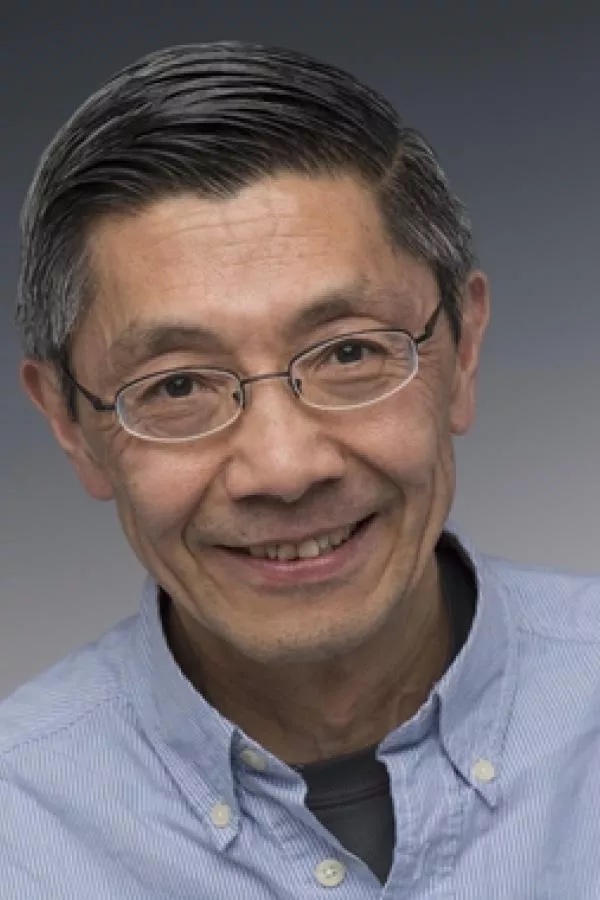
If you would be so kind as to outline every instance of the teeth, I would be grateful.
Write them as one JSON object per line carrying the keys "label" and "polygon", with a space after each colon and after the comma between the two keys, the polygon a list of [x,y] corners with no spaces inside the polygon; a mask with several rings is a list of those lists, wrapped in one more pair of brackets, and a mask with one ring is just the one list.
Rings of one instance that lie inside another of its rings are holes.
{"label": "teeth", "polygon": [[315,558],[331,549],[340,545],[350,536],[353,526],[347,526],[334,530],[330,534],[308,539],[298,544],[287,543],[277,544],[255,545],[248,547],[249,554],[255,558],[267,558],[273,560],[291,561],[298,558],[305,559]]}
{"label": "teeth", "polygon": [[330,544],[335,547],[340,545],[343,541],[347,535],[345,529],[338,529],[329,536]]}
{"label": "teeth", "polygon": [[298,557],[303,558],[301,559],[316,558],[322,552],[318,541],[314,539],[309,539],[298,545],[297,550]]}
{"label": "teeth", "polygon": [[266,548],[258,545],[248,547],[248,553],[255,558],[266,558],[267,555]]}
{"label": "teeth", "polygon": [[297,555],[297,545],[291,544],[282,544],[278,545],[277,554],[277,558],[280,560],[290,560],[294,559]]}

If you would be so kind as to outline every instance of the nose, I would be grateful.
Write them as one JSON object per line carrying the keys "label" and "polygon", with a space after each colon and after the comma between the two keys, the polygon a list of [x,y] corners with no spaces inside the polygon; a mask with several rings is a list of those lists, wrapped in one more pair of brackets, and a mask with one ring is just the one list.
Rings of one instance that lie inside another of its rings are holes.
{"label": "nose", "polygon": [[289,503],[295,502],[318,484],[342,478],[345,470],[345,461],[341,446],[334,440],[327,428],[327,418],[331,413],[314,411],[302,404],[294,395],[284,380],[272,380],[250,385],[247,389],[247,405],[230,436],[229,451],[226,469],[226,485],[229,495],[236,500],[260,495],[279,499]]}

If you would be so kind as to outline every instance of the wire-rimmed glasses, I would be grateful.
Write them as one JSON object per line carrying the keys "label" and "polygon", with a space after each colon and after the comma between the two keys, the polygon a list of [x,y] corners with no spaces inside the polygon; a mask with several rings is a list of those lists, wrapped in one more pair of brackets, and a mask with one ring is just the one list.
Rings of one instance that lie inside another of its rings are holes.
{"label": "wire-rimmed glasses", "polygon": [[247,406],[247,388],[249,384],[275,378],[286,380],[295,397],[307,406],[321,410],[340,411],[357,409],[383,400],[404,388],[418,372],[418,346],[431,336],[442,306],[440,302],[427,322],[422,334],[416,337],[404,329],[370,329],[345,333],[313,344],[293,357],[285,371],[261,374],[244,378],[232,371],[211,366],[188,366],[165,370],[136,378],[119,389],[112,403],[106,403],[78,383],[67,367],[63,367],[70,382],[100,412],[114,412],[123,429],[140,439],[172,443],[197,439],[217,433],[235,422]]}

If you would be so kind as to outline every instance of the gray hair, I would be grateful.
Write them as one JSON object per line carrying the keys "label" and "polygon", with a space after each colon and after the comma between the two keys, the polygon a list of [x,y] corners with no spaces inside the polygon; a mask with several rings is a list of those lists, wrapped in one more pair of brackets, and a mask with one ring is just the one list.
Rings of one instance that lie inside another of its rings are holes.
{"label": "gray hair", "polygon": [[83,104],[57,134],[42,157],[25,201],[21,217],[22,261],[16,315],[26,356],[42,360],[66,361],[74,332],[94,295],[86,252],[90,228],[104,215],[134,213],[160,198],[192,192],[204,198],[229,198],[253,181],[285,171],[310,175],[354,173],[372,189],[392,241],[426,262],[435,274],[455,339],[460,334],[460,298],[465,279],[474,262],[470,225],[463,206],[454,195],[431,147],[414,129],[404,126],[393,108],[382,97],[343,71],[293,51],[231,41],[175,47],[148,55],[115,75]]}

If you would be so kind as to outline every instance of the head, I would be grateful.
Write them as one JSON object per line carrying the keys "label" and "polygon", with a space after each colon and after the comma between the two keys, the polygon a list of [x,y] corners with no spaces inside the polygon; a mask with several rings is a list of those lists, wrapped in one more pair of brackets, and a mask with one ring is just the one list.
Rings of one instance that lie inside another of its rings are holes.
{"label": "head", "polygon": [[[339,70],[292,52],[231,43],[176,48],[148,56],[115,76],[77,111],[45,152],[26,201],[22,219],[23,261],[17,315],[24,346],[22,381],[93,498],[115,501],[125,534],[142,563],[171,597],[174,608],[198,640],[263,662],[332,657],[351,649],[380,631],[431,570],[432,554],[455,493],[452,436],[466,432],[473,418],[475,378],[488,304],[486,278],[475,269],[469,223],[431,148],[381,97]],[[97,412],[74,387],[72,378],[109,404],[126,383],[154,372],[183,367],[218,367],[246,377],[285,370],[291,358],[313,344],[348,333],[373,329],[403,329],[417,336],[438,305],[442,306],[431,337],[419,345],[419,368],[407,386],[382,400],[355,409],[327,410],[303,405],[283,378],[250,383],[245,410],[229,427],[204,437],[171,443],[145,440],[124,430],[114,412]],[[359,524],[354,541],[344,564],[321,562],[276,564],[271,574],[266,560],[250,563],[249,546],[296,543]]]}

